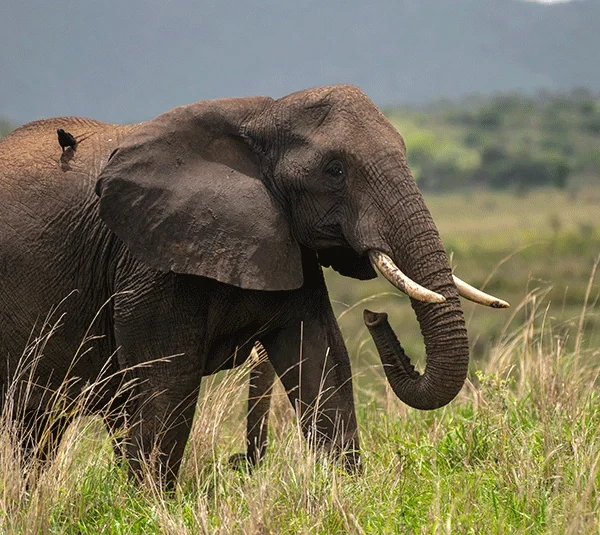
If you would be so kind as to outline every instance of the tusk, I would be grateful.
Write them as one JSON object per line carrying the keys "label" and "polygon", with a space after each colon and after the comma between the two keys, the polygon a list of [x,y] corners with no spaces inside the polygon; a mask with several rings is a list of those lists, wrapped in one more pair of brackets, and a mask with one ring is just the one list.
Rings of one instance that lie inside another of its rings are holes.
{"label": "tusk", "polygon": [[427,289],[412,280],[407,276],[398,268],[390,257],[381,251],[373,250],[368,251],[370,262],[390,283],[410,297],[419,301],[431,303],[441,303],[446,301],[446,298],[442,295]]}
{"label": "tusk", "polygon": [[510,304],[507,302],[485,293],[462,280],[454,275],[453,274],[453,279],[458,291],[459,295],[466,299],[476,303],[494,308],[509,308]]}

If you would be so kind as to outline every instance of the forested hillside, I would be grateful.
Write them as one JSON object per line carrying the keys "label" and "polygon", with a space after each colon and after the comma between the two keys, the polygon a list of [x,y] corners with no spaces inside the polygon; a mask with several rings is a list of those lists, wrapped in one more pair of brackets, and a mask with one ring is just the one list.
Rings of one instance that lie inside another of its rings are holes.
{"label": "forested hillside", "polygon": [[562,92],[579,85],[600,91],[600,73],[597,56],[600,49],[600,1],[578,0],[550,5],[518,0],[400,0],[372,3],[356,0],[305,3],[291,0],[260,0],[248,4],[233,0],[207,1],[179,0],[176,8],[165,2],[136,3],[113,0],[74,3],[67,9],[57,9],[53,2],[30,0],[26,8],[19,2],[4,2],[0,24],[0,44],[3,79],[0,85],[0,113],[20,123],[44,116],[82,115],[112,122],[135,122],[148,119],[175,105],[212,98],[263,94],[278,97],[310,86],[350,83],[360,86],[377,104],[424,103],[443,96],[455,99],[473,92],[484,94],[522,90],[532,95],[539,87]]}
{"label": "forested hillside", "polygon": [[600,176],[600,97],[586,90],[575,90],[567,94],[540,93],[535,96],[511,94],[488,97],[470,97],[457,102],[441,102],[420,108],[395,108],[387,110],[387,114],[404,137],[407,145],[409,162],[422,189],[444,191],[472,186],[489,187],[494,189],[513,188],[523,190],[539,186],[576,187],[584,183],[598,183]]}

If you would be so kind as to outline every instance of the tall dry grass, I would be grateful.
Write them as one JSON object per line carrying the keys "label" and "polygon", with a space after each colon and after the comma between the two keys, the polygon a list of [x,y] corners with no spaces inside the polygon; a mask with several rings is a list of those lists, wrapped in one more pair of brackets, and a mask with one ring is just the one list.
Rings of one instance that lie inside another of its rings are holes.
{"label": "tall dry grass", "polygon": [[[100,419],[85,414],[93,396],[93,384],[74,397],[66,390],[55,393],[45,415],[60,422],[67,412],[73,420],[52,462],[42,464],[22,457],[16,443],[19,414],[16,406],[6,403],[0,425],[0,533],[212,533],[600,533],[600,349],[587,345],[582,323],[599,310],[589,305],[596,291],[593,273],[580,319],[570,331],[555,326],[543,291],[532,291],[512,312],[526,318],[517,330],[507,328],[481,359],[473,364],[469,379],[457,400],[441,410],[425,413],[404,407],[382,383],[378,371],[360,370],[360,374],[371,374],[371,385],[361,377],[358,412],[365,473],[351,476],[307,446],[281,385],[275,388],[270,426],[270,447],[266,461],[252,473],[232,471],[228,456],[245,449],[243,415],[247,392],[246,379],[252,362],[232,371],[205,379],[191,437],[175,493],[165,495],[149,481],[137,486],[129,480],[125,463],[114,457],[111,441]],[[24,352],[23,378],[31,374],[58,322],[43,327]],[[362,341],[350,353],[372,351]]]}

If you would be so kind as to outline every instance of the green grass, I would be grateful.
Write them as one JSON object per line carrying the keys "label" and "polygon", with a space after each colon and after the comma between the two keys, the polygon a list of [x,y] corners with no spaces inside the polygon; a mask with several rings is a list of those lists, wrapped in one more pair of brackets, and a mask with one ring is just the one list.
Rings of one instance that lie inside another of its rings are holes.
{"label": "green grass", "polygon": [[465,306],[474,356],[468,381],[458,398],[440,411],[420,412],[404,406],[390,392],[361,319],[363,307],[388,310],[401,339],[417,358],[422,349],[415,320],[406,298],[397,295],[380,281],[351,284],[330,273],[328,277],[340,322],[353,358],[364,473],[355,477],[342,472],[335,463],[314,455],[300,435],[290,405],[280,387],[276,390],[270,426],[270,449],[266,462],[251,474],[235,472],[228,467],[229,455],[243,450],[246,367],[205,381],[197,416],[176,493],[165,496],[149,483],[140,487],[129,483],[124,465],[114,460],[108,437],[97,418],[81,418],[69,429],[55,462],[42,471],[22,472],[6,417],[0,426],[0,533],[113,534],[162,533],[427,533],[600,533],[600,353],[598,341],[598,286],[591,277],[599,246],[600,209],[593,192],[577,201],[551,191],[540,191],[525,197],[483,194],[426,197],[460,277],[487,287],[513,304],[507,312]]}
{"label": "green grass", "polygon": [[519,331],[508,334],[490,349],[488,362],[473,374],[457,400],[442,410],[424,413],[403,407],[388,391],[360,405],[358,412],[363,449],[364,475],[348,476],[333,463],[314,455],[300,436],[282,390],[277,391],[271,429],[271,447],[267,461],[252,474],[234,472],[228,467],[227,458],[242,447],[243,423],[238,412],[242,404],[245,369],[207,382],[177,492],[166,497],[151,486],[135,487],[129,483],[124,466],[114,461],[107,436],[96,419],[82,418],[70,429],[55,463],[39,475],[36,484],[29,491],[14,464],[14,454],[3,436],[0,457],[2,465],[0,531],[8,533],[274,533],[592,533],[600,530],[600,404],[598,350],[581,347],[576,355],[569,351],[547,326],[544,308],[530,309],[530,319]]}

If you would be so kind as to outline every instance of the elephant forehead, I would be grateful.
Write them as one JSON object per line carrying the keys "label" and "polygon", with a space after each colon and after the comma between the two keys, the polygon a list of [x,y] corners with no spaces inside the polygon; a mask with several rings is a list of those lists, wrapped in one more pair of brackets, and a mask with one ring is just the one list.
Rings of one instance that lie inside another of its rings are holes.
{"label": "elephant forehead", "polygon": [[329,130],[334,130],[336,134],[346,134],[353,137],[355,142],[360,141],[356,138],[356,134],[367,136],[369,140],[375,142],[383,137],[384,140],[397,135],[397,131],[374,103],[361,91],[356,88],[351,89],[357,89],[358,93],[352,90],[337,92],[329,97],[307,105],[304,110],[307,115],[314,117],[318,130],[322,132],[324,136],[333,134]]}
{"label": "elephant forehead", "polygon": [[323,114],[327,115],[332,110],[339,111],[340,109],[361,108],[368,110],[375,114],[379,111],[376,106],[363,91],[354,86],[348,85],[338,85],[336,86],[325,86],[308,89],[293,93],[278,100],[276,107],[283,111],[283,113],[298,113],[318,116]]}
{"label": "elephant forehead", "polygon": [[329,113],[325,119],[307,133],[309,144],[317,144],[323,152],[337,152],[354,157],[363,162],[367,162],[379,157],[383,154],[392,154],[405,155],[406,151],[404,140],[400,134],[384,116],[362,113],[349,109],[342,109]]}
{"label": "elephant forehead", "polygon": [[332,103],[339,102],[349,102],[347,101],[368,103],[375,107],[373,102],[369,98],[361,89],[355,86],[346,84],[316,87],[299,92],[309,103],[310,101],[317,102],[323,100],[327,100]]}

